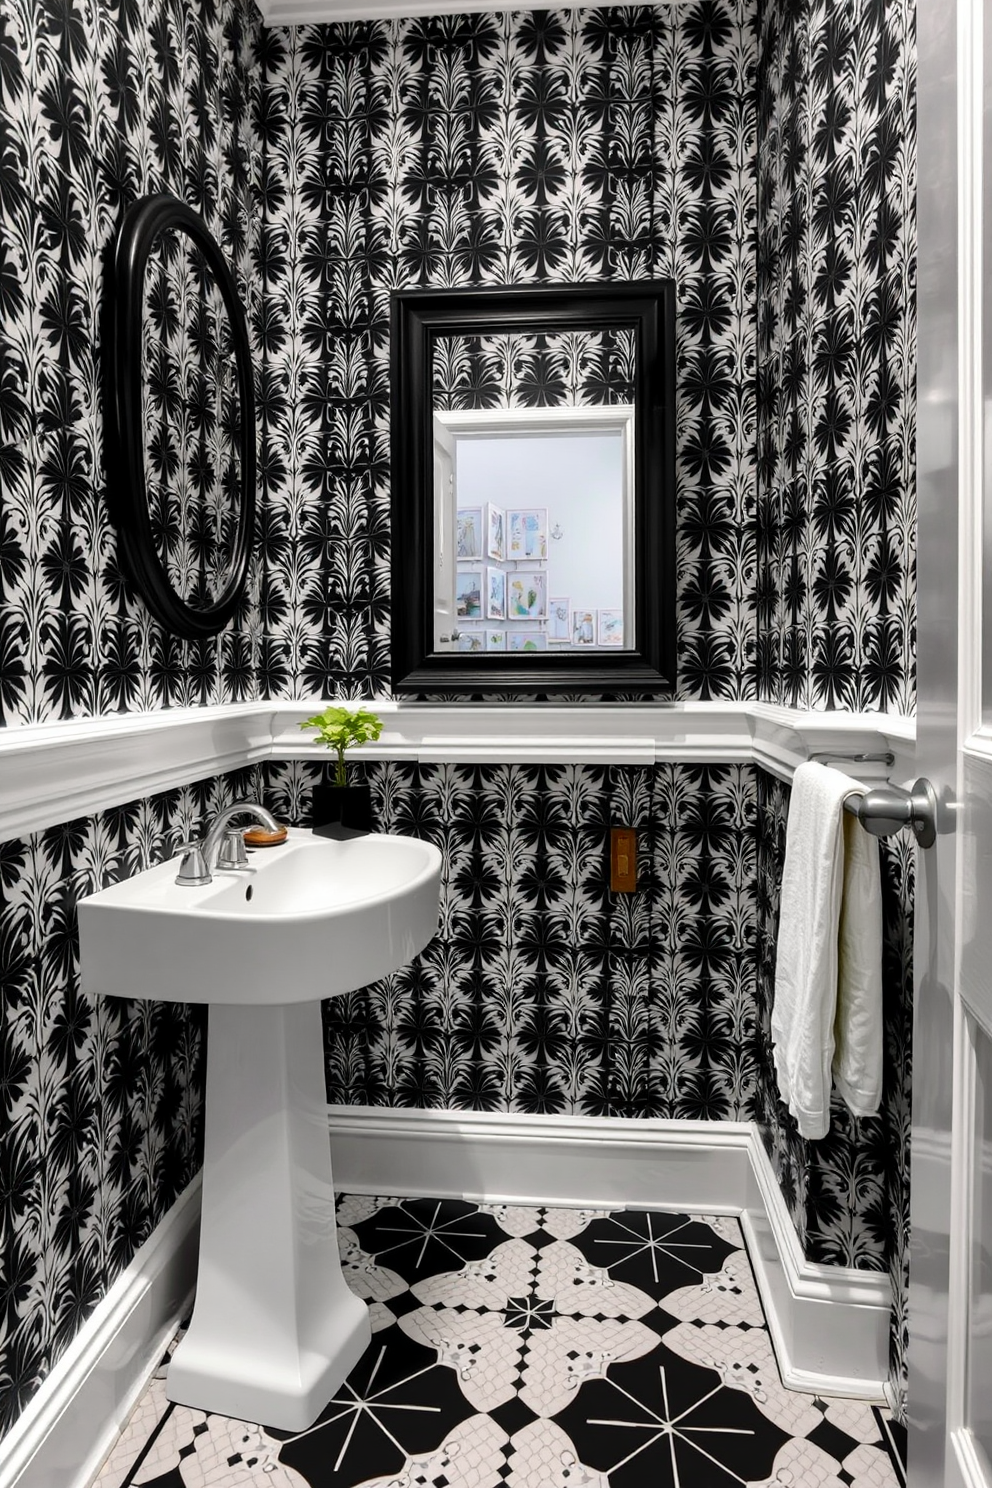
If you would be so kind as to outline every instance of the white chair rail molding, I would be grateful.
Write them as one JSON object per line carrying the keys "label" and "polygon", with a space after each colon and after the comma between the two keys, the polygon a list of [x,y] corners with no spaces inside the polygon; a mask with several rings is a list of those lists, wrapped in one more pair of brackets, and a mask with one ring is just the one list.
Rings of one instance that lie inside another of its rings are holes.
{"label": "white chair rail molding", "polygon": [[[808,712],[755,703],[691,703],[498,706],[405,703],[378,700],[373,704],[385,726],[378,742],[355,751],[353,758],[444,762],[648,765],[668,761],[707,764],[752,762],[788,781],[797,765],[812,756],[843,756],[849,772],[867,782],[888,778],[903,785],[913,778],[915,720],[885,713]],[[8,839],[158,791],[270,759],[325,759],[327,750],[301,733],[298,724],[325,703],[314,699],[297,702],[261,702],[95,718],[9,728],[0,737],[0,837]],[[851,756],[892,753],[892,766],[878,761],[851,763]]]}

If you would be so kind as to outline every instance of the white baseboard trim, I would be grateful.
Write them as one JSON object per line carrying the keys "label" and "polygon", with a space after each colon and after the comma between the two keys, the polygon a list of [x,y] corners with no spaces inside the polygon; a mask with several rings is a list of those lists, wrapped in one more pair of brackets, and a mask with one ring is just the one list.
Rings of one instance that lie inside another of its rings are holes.
{"label": "white baseboard trim", "polygon": [[191,1297],[195,1281],[201,1180],[196,1176],[108,1292],[0,1444],[0,1488],[82,1488],[91,1481],[119,1435]]}
{"label": "white baseboard trim", "polygon": [[888,1275],[806,1262],[757,1128],[752,1124],[334,1107],[329,1116],[335,1185],[340,1191],[405,1196],[427,1195],[523,1204],[548,1202],[585,1208],[630,1207],[735,1214],[741,1219],[785,1385],[798,1390],[882,1401],[888,1369],[888,1326],[891,1297]]}
{"label": "white baseboard trim", "polygon": [[882,1401],[888,1372],[888,1338],[892,1288],[887,1273],[815,1264],[805,1257],[761,1137],[755,1127],[749,1153],[749,1192],[741,1220],[784,1383],[797,1390]]}
{"label": "white baseboard trim", "polygon": [[[792,1389],[880,1401],[885,1394],[890,1296],[888,1278],[877,1273],[807,1263],[757,1130],[753,1124],[335,1107],[329,1113],[335,1186],[339,1191],[408,1197],[428,1195],[520,1204],[552,1203],[580,1208],[629,1207],[740,1215],[784,1383]],[[196,1271],[200,1178],[192,1182],[105,1297],[0,1445],[0,1488],[85,1488],[119,1435],[192,1294]]]}
{"label": "white baseboard trim", "polygon": [[[385,1195],[458,1197],[476,1201],[589,1207],[708,1208],[711,1212],[740,1213],[745,1201],[746,1154],[750,1143],[750,1124],[683,1121],[639,1121],[626,1119],[335,1106],[330,1113],[334,1182],[339,1191]],[[678,1205],[666,1198],[677,1194]]]}

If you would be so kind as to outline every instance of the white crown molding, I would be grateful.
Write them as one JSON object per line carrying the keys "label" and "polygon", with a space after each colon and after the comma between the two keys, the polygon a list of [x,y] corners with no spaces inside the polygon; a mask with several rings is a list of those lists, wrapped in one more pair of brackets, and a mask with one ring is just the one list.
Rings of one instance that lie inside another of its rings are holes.
{"label": "white crown molding", "polygon": [[195,1177],[83,1325],[0,1444],[0,1488],[84,1488],[91,1483],[125,1425],[189,1303],[195,1283],[201,1180]]}
{"label": "white crown molding", "polygon": [[[891,779],[911,778],[915,720],[881,714],[807,713],[755,703],[702,703],[531,705],[424,704],[378,700],[372,705],[384,720],[379,742],[362,748],[355,757],[422,762],[649,765],[669,761],[695,764],[756,763],[788,781],[796,765],[816,752],[895,751]],[[8,840],[126,802],[267,759],[327,759],[327,750],[299,730],[300,721],[326,704],[318,700],[259,702],[11,727],[0,731],[0,840]],[[885,767],[850,766],[862,780],[885,777]]]}

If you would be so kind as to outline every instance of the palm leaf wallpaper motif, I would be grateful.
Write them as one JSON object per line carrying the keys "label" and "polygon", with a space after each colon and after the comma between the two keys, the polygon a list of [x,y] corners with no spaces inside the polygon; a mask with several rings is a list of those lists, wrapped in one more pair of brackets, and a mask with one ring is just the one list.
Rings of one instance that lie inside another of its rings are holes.
{"label": "palm leaf wallpaper motif", "polygon": [[435,349],[433,407],[436,411],[568,407],[597,407],[634,403],[636,373],[634,337],[630,331],[589,331],[552,334],[509,333],[482,337],[459,336],[438,338]]}
{"label": "palm leaf wallpaper motif", "polygon": [[82,897],[173,855],[179,843],[201,833],[222,805],[261,788],[255,771],[245,771],[121,806],[0,847],[0,977],[2,1000],[0,1159],[0,1270],[3,1306],[0,1358],[0,1433],[10,1426],[104,1293],[200,1167],[205,1009],[80,996],[76,904]]}
{"label": "palm leaf wallpaper motif", "polygon": [[[266,178],[265,266],[269,532],[299,532],[292,556],[267,563],[264,689],[273,696],[341,690],[381,696],[389,687],[389,292],[396,288],[678,279],[678,432],[680,697],[699,698],[753,696],[755,411],[754,247],[756,41],[751,8],[737,0],[706,0],[698,5],[468,16],[308,28],[264,34]],[[525,352],[513,385],[521,402],[539,406],[575,397],[574,350],[563,337]],[[509,382],[496,350],[462,373],[484,398]],[[604,365],[597,372],[612,384],[620,370]]]}
{"label": "palm leaf wallpaper motif", "polygon": [[881,844],[884,933],[884,1086],[879,1116],[856,1120],[835,1093],[832,1099],[830,1131],[821,1142],[803,1140],[778,1095],[770,1034],[780,893],[790,789],[761,769],[757,770],[757,933],[758,1101],[755,1114],[807,1258],[826,1264],[889,1270],[894,1300],[891,1333],[892,1380],[905,1408],[909,1243],[909,1153],[911,1118],[911,1061],[913,998],[912,938],[915,846],[901,835]]}
{"label": "palm leaf wallpaper motif", "polygon": [[[15,724],[135,710],[234,701],[255,697],[261,623],[257,573],[250,579],[242,609],[221,637],[184,643],[166,635],[124,586],[106,500],[99,356],[103,253],[126,206],[145,193],[169,190],[203,215],[230,263],[251,321],[259,321],[258,276],[253,266],[261,228],[260,187],[261,152],[253,123],[258,110],[259,70],[253,56],[257,16],[248,2],[192,7],[180,0],[77,7],[64,0],[4,0],[0,7],[3,93],[0,120],[4,230],[0,250],[0,300],[5,328],[0,374],[0,483],[3,489],[0,542],[0,721]],[[195,529],[198,484],[196,468],[185,469],[185,483],[173,479],[165,529],[176,527],[179,506],[189,504]],[[173,559],[185,572],[189,557],[173,550]]]}
{"label": "palm leaf wallpaper motif", "polygon": [[[429,839],[445,859],[439,934],[414,962],[374,986],[325,1004],[329,1099],[347,1103],[602,1115],[747,1119],[758,1111],[754,965],[754,779],[750,766],[625,768],[375,764],[367,766],[380,829]],[[299,762],[269,767],[268,800],[280,820],[308,820],[310,789],[320,768]],[[613,896],[607,888],[608,827],[620,820],[640,828],[639,893]]]}
{"label": "palm leaf wallpaper motif", "polygon": [[[870,0],[804,0],[799,4],[772,3],[760,9],[758,193],[758,337],[757,666],[759,697],[791,706],[913,711],[915,696],[915,14],[911,0],[882,5]],[[912,990],[913,856],[901,837],[882,847],[886,919],[886,1084],[880,1118],[857,1123],[835,1102],[829,1137],[819,1144],[804,1143],[778,1102],[767,1042],[788,790],[758,772],[758,989],[766,1055],[761,1082],[764,1132],[808,1257],[829,1263],[887,1266],[893,1279],[892,1380],[905,1408]]]}
{"label": "palm leaf wallpaper motif", "polygon": [[[907,710],[912,706],[913,38],[908,2],[799,0],[710,0],[639,8],[488,15],[269,32],[242,0],[78,8],[62,0],[0,0],[0,299],[5,329],[0,371],[0,709],[9,724],[263,696],[387,692],[390,617],[388,303],[391,287],[677,278],[679,696]],[[748,767],[425,767],[370,766],[380,824],[436,840],[446,854],[441,934],[410,969],[326,1008],[330,1092],[341,1101],[762,1119],[803,1241],[813,1259],[891,1269],[896,1286],[896,1379],[904,1340],[904,1248],[883,1234],[885,1213],[905,1214],[911,860],[901,845],[886,855],[889,1083],[884,1117],[857,1130],[841,1114],[828,1143],[800,1144],[773,1096],[764,1034],[787,791]],[[195,1014],[82,1003],[76,992],[74,906],[79,894],[161,857],[229,795],[223,779],[0,847],[5,1127],[2,1134],[5,1418],[11,1420],[196,1165],[203,1032]],[[165,636],[124,588],[104,498],[98,350],[102,251],[126,202],[158,188],[172,190],[204,214],[234,267],[253,335],[262,430],[258,562],[243,612],[215,642],[184,643]],[[547,399],[625,387],[623,355],[589,368],[568,340],[527,350],[521,379],[495,355],[453,356],[446,382],[455,397]],[[644,891],[632,900],[604,895],[605,826],[622,819],[644,829]],[[305,820],[316,766],[272,765],[269,803],[290,821]]]}
{"label": "palm leaf wallpaper motif", "polygon": [[913,711],[915,672],[915,38],[912,0],[883,5],[871,0],[808,0],[762,8],[758,242],[758,673],[760,696],[789,706]]}
{"label": "palm leaf wallpaper motif", "polygon": [[209,607],[223,594],[235,557],[242,487],[239,453],[242,419],[231,324],[218,286],[202,251],[182,234],[171,232],[161,236],[150,253],[145,277],[141,420],[145,435],[146,488],[152,538],[174,592],[194,608]]}

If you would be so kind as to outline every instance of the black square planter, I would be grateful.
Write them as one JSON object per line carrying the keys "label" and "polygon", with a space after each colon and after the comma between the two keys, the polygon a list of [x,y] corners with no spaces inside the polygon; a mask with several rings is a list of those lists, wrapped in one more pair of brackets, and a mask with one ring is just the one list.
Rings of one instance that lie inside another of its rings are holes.
{"label": "black square planter", "polygon": [[319,786],[314,788],[312,794],[312,829],[316,835],[337,836],[341,828],[362,832],[371,832],[374,828],[372,813],[371,789],[366,783],[348,786]]}

